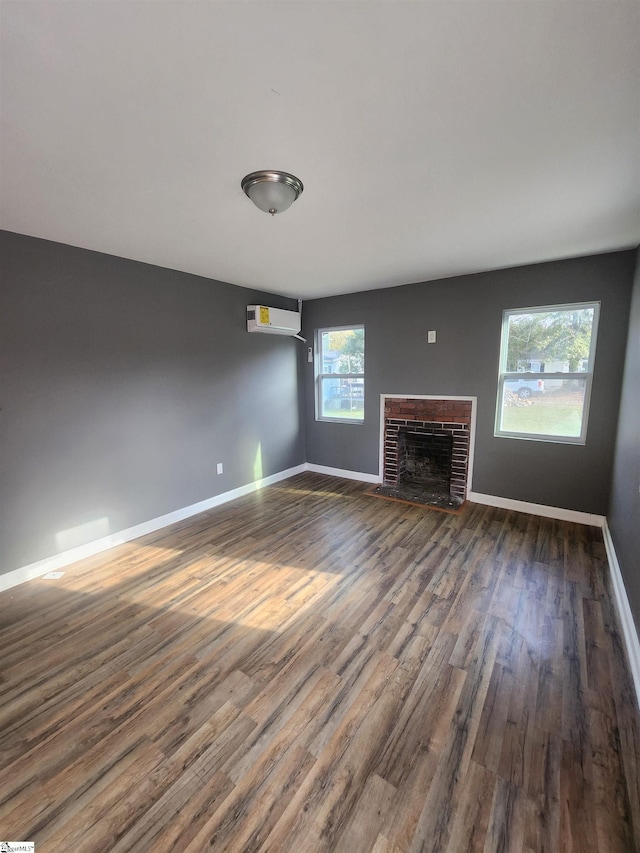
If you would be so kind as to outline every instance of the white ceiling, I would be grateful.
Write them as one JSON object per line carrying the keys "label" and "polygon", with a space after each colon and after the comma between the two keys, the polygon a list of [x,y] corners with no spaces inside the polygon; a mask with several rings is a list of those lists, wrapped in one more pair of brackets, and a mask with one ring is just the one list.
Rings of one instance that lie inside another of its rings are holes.
{"label": "white ceiling", "polygon": [[[300,298],[369,289],[638,245],[640,238],[640,4],[636,2],[572,0],[432,0],[203,2],[1,1],[1,228]],[[273,218],[257,210],[239,189],[242,176],[257,169],[286,169],[306,185],[302,196],[288,211]]]}

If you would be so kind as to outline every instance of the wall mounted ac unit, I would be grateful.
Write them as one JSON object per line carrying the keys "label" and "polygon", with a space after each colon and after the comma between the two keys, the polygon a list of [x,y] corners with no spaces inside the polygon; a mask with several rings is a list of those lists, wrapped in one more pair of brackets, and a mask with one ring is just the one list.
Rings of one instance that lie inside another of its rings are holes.
{"label": "wall mounted ac unit", "polygon": [[292,336],[299,335],[301,328],[301,314],[298,312],[268,307],[260,305],[248,305],[247,310],[247,331]]}

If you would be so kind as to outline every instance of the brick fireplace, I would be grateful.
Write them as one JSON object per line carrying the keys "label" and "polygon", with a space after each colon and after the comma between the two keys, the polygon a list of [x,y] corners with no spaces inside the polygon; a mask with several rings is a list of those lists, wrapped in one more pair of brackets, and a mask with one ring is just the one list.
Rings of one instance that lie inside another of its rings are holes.
{"label": "brick fireplace", "polygon": [[401,497],[404,486],[410,483],[411,491],[423,487],[425,494],[434,496],[441,495],[449,505],[459,505],[466,499],[471,445],[472,400],[459,399],[388,396],[384,398],[383,429],[383,490],[398,491]]}

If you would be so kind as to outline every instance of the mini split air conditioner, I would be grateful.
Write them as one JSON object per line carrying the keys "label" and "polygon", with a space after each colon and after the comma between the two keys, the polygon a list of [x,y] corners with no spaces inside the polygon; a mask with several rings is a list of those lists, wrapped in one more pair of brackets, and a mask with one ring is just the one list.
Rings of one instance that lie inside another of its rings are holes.
{"label": "mini split air conditioner", "polygon": [[260,305],[248,305],[247,310],[247,331],[292,336],[299,336],[301,328],[301,314],[298,312],[268,307]]}

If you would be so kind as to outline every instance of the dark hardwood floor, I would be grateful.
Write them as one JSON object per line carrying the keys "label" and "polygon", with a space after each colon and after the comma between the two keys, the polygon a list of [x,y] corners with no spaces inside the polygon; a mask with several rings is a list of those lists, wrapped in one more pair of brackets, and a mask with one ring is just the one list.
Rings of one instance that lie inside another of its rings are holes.
{"label": "dark hardwood floor", "polygon": [[468,503],[458,516],[370,497],[367,485],[307,473],[67,568],[61,580],[35,580],[0,595],[0,838],[35,841],[37,853],[257,851],[398,853],[402,851],[527,851],[619,853],[640,849],[640,721],[611,595],[600,530]]}

